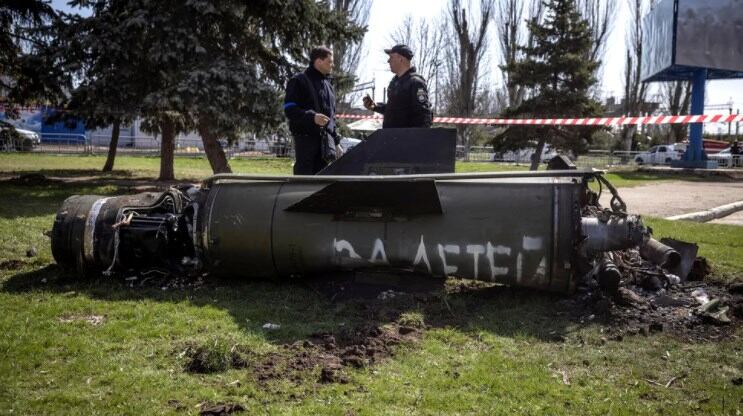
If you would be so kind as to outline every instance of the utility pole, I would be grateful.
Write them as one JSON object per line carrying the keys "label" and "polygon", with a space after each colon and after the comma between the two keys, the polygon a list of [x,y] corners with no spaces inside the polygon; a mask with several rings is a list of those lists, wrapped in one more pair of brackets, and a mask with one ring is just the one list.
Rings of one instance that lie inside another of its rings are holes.
{"label": "utility pole", "polygon": [[[728,134],[727,137],[729,141],[731,137],[731,135],[732,123],[727,123],[728,125]],[[729,107],[729,115],[731,115],[733,114],[733,110],[732,107],[733,106]]]}

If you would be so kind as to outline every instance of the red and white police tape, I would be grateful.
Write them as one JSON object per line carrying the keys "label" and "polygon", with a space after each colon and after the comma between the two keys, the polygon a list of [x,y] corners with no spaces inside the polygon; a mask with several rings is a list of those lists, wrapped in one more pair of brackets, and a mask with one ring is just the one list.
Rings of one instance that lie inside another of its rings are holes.
{"label": "red and white police tape", "polygon": [[[452,124],[495,125],[551,125],[608,126],[654,124],[679,124],[702,123],[731,123],[743,121],[743,115],[739,114],[719,115],[666,115],[631,117],[587,118],[564,118],[542,119],[510,119],[488,118],[440,117],[433,117],[433,123]],[[337,114],[336,119],[382,119],[382,115],[369,115]],[[41,107],[16,107],[15,109],[21,111],[33,111],[41,109]],[[5,106],[0,103],[0,112],[5,112]]]}
{"label": "red and white police tape", "polygon": [[[453,117],[434,117],[432,122],[446,124],[505,125],[560,125],[601,126],[635,125],[648,124],[678,124],[701,123],[730,123],[743,121],[743,115],[732,115],[681,115],[675,116],[667,115],[636,117],[583,118],[526,119],[471,118]],[[369,115],[337,114],[335,118],[344,119],[383,119],[380,115]]]}

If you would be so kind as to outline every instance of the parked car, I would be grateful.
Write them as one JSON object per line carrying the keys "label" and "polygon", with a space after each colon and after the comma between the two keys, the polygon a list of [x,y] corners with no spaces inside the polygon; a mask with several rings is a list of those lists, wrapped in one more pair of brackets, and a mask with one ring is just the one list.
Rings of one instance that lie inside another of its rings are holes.
{"label": "parked car", "polygon": [[347,152],[352,148],[357,145],[361,142],[361,140],[353,138],[342,137],[339,143],[344,152]]}
{"label": "parked car", "polygon": [[35,132],[15,127],[10,123],[0,120],[0,150],[4,150],[29,151],[40,144],[41,140],[39,134]]}
{"label": "parked car", "polygon": [[[536,151],[536,148],[523,148],[525,149],[512,150],[514,151],[497,152],[493,154],[492,161],[500,161],[522,163],[530,163]],[[554,157],[558,155],[558,152],[551,148],[550,144],[545,144],[544,148],[543,148],[540,162],[546,163]]]}
{"label": "parked car", "polygon": [[640,165],[645,164],[669,164],[674,160],[680,160],[686,150],[686,146],[683,144],[670,144],[668,145],[660,145],[651,147],[648,151],[639,153],[635,157],[635,162]]}
{"label": "parked car", "polygon": [[727,147],[719,152],[710,154],[707,155],[710,160],[717,160],[719,167],[743,167],[743,155],[732,155],[731,151],[731,147]]}

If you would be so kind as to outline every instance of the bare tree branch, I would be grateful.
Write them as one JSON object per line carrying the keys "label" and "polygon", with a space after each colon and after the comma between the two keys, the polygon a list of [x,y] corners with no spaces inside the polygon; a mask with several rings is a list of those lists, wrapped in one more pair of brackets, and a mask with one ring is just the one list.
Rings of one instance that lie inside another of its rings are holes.
{"label": "bare tree branch", "polygon": [[514,83],[505,68],[521,59],[523,55],[519,48],[523,46],[530,46],[533,42],[533,37],[526,27],[526,22],[534,18],[540,19],[544,9],[542,0],[532,0],[526,4],[520,0],[498,0],[493,18],[498,40],[498,54],[503,82],[503,92],[507,101],[503,106],[519,106],[526,96],[528,90],[525,86]]}
{"label": "bare tree branch", "polygon": [[[641,77],[642,59],[644,36],[642,24],[642,17],[648,5],[652,5],[653,0],[627,0],[630,11],[629,30],[626,42],[627,43],[623,111],[625,115],[640,115],[644,110],[647,94],[647,84],[641,82]],[[637,127],[633,125],[624,128],[622,133],[624,150],[631,150],[633,146],[633,138]]]}
{"label": "bare tree branch", "polygon": [[[339,103],[345,102],[348,94],[356,81],[356,75],[361,56],[363,42],[337,42],[332,42],[332,47],[336,68],[336,87],[337,99]],[[365,0],[332,0],[329,5],[333,10],[343,13],[348,16],[349,20],[354,22],[359,26],[366,26],[368,21],[372,2]]]}

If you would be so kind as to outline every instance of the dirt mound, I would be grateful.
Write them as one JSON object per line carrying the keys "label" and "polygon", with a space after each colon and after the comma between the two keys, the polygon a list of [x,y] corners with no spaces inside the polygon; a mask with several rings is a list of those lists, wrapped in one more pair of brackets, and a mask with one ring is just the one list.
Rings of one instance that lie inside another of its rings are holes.
{"label": "dirt mound", "polygon": [[22,268],[25,263],[23,261],[15,259],[12,259],[0,262],[0,270],[16,270]]}
{"label": "dirt mound", "polygon": [[421,332],[417,329],[393,324],[382,326],[365,327],[344,333],[335,334],[326,332],[312,334],[308,339],[281,346],[281,351],[257,358],[249,367],[259,383],[264,384],[272,380],[286,379],[301,383],[303,375],[310,371],[318,371],[318,383],[345,383],[349,381],[344,369],[348,367],[355,368],[363,368],[377,363],[395,354],[393,347],[403,342],[413,342],[420,337]]}
{"label": "dirt mound", "polygon": [[743,295],[731,292],[725,286],[699,282],[686,282],[678,285],[655,290],[636,285],[623,286],[615,296],[609,296],[597,290],[584,292],[576,296],[561,302],[561,306],[569,312],[574,319],[582,323],[598,322],[606,325],[605,332],[607,339],[620,340],[625,336],[640,335],[662,332],[688,342],[700,342],[719,341],[732,335],[743,319]]}

